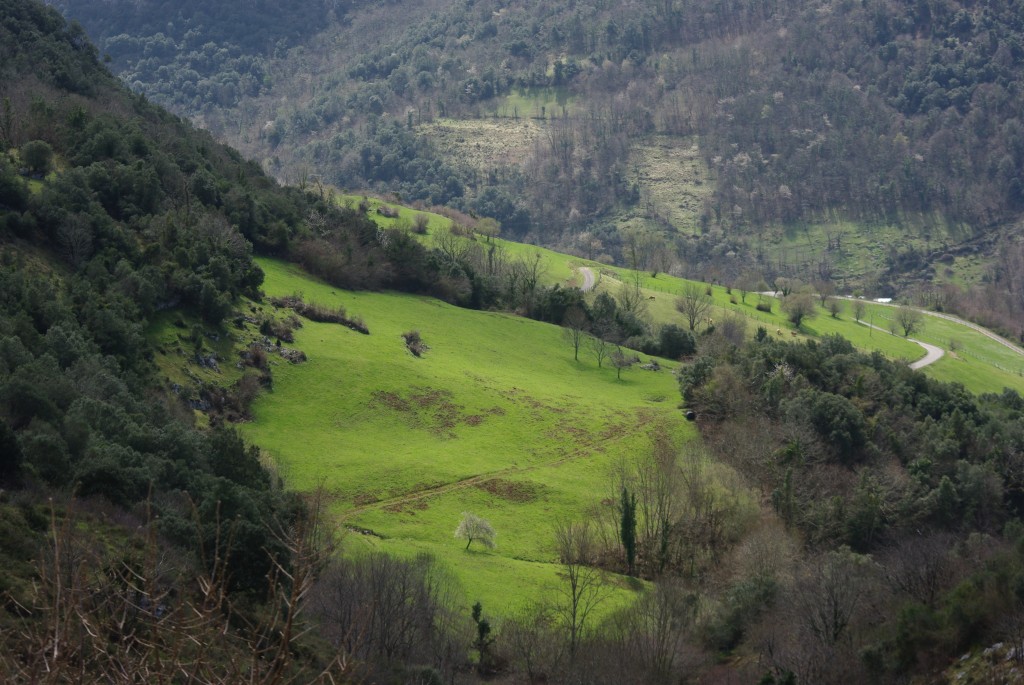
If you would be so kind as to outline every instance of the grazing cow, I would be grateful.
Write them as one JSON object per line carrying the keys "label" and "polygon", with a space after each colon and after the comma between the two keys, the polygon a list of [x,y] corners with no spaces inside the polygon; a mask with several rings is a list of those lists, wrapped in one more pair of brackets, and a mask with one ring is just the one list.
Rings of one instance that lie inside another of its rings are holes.
{"label": "grazing cow", "polygon": [[782,336],[783,334],[782,330],[781,329],[777,329],[777,335]]}
{"label": "grazing cow", "polygon": [[791,335],[795,337],[796,335],[797,337],[797,332],[795,331],[791,331]]}

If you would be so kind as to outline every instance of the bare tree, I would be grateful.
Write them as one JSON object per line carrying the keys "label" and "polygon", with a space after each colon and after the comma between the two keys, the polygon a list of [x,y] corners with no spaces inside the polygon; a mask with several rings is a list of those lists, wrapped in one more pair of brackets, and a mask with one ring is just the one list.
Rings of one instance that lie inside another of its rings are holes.
{"label": "bare tree", "polygon": [[286,529],[273,532],[289,563],[273,557],[267,579],[267,601],[259,611],[236,611],[228,588],[229,552],[235,534],[229,525],[200,555],[203,561],[192,568],[182,555],[166,554],[159,543],[155,525],[149,521],[139,527],[133,541],[116,551],[85,542],[72,502],[59,522],[55,506],[51,512],[51,534],[26,605],[18,605],[19,618],[0,632],[0,672],[11,682],[51,683],[74,682],[166,682],[187,674],[190,681],[214,684],[241,683],[272,685],[350,681],[352,673],[348,654],[340,652],[320,667],[311,668],[294,658],[304,648],[297,643],[308,630],[303,615],[314,580],[330,550],[314,503],[311,514]]}
{"label": "bare tree", "polygon": [[74,267],[79,267],[92,255],[92,230],[88,216],[81,214],[69,214],[57,229],[57,236],[63,256]]}
{"label": "bare tree", "polygon": [[360,680],[372,680],[374,663],[386,668],[397,661],[431,663],[440,670],[450,672],[465,660],[465,647],[470,641],[470,627],[466,616],[457,608],[459,603],[456,583],[428,556],[420,555],[412,559],[403,559],[380,553],[334,561],[322,575],[311,595],[312,609],[318,618],[321,635],[339,653],[347,655],[361,665]]}
{"label": "bare tree", "polygon": [[508,646],[520,670],[524,673],[531,683],[546,681],[549,676],[559,668],[564,659],[565,644],[558,632],[557,617],[550,607],[540,605],[523,614],[505,620],[502,624],[501,633],[503,642]]}
{"label": "bare tree", "polygon": [[603,368],[603,362],[612,352],[615,347],[614,343],[610,342],[599,335],[591,335],[586,338],[586,344],[598,363],[599,368]]}
{"label": "bare tree", "polygon": [[687,319],[689,330],[694,331],[698,322],[704,318],[710,310],[712,305],[712,298],[706,293],[706,287],[702,284],[688,281],[683,287],[681,295],[675,300],[675,308]]}
{"label": "bare tree", "polygon": [[835,293],[836,289],[834,284],[828,280],[820,280],[814,283],[814,288],[821,305],[825,307],[828,301]]}
{"label": "bare tree", "polygon": [[957,539],[947,532],[923,535],[916,535],[900,541],[898,545],[882,557],[883,577],[894,591],[908,596],[928,607],[934,607],[942,593],[949,589],[957,579],[956,566],[953,554]]}
{"label": "bare tree", "polygon": [[687,667],[686,640],[690,635],[697,606],[697,597],[677,579],[660,579],[651,592],[646,593],[630,610],[617,614],[612,621],[609,631],[611,647],[625,672],[616,675],[617,682],[674,683],[682,681],[682,671]]}
{"label": "bare tree", "polygon": [[586,337],[586,333],[589,323],[585,312],[579,306],[573,305],[567,309],[562,325],[564,329],[563,335],[567,341],[571,344],[574,350],[574,360],[578,362],[578,356],[580,348]]}
{"label": "bare tree", "polygon": [[611,355],[611,360],[612,364],[616,370],[617,376],[617,380],[621,380],[621,373],[623,369],[627,369],[635,363],[635,357],[626,354],[621,346],[615,346],[615,348]]}
{"label": "bare tree", "polygon": [[556,524],[554,533],[556,548],[562,568],[560,575],[563,581],[558,587],[559,601],[555,610],[568,634],[570,657],[574,657],[586,632],[589,618],[596,607],[607,597],[608,591],[604,583],[603,572],[596,567],[598,548],[595,542],[589,521],[563,522]]}

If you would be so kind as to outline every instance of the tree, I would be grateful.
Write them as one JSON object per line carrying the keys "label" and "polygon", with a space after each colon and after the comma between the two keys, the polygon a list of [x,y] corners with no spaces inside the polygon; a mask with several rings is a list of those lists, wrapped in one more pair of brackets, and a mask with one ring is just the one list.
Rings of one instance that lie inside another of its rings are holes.
{"label": "tree", "polygon": [[477,634],[472,646],[478,653],[478,670],[482,673],[487,672],[489,668],[490,647],[494,642],[494,638],[490,637],[491,629],[489,621],[482,616],[482,604],[478,600],[472,608],[472,618],[476,625],[476,632]]}
{"label": "tree", "polygon": [[487,243],[491,243],[493,239],[500,234],[501,226],[497,220],[488,217],[479,220],[474,229],[475,233],[484,237]]}
{"label": "tree", "polygon": [[50,171],[53,155],[53,150],[49,144],[44,141],[39,140],[35,140],[24,144],[20,150],[20,157],[22,162],[30,173],[44,175]]}
{"label": "tree", "polygon": [[902,329],[904,333],[904,337],[908,337],[911,334],[920,330],[923,324],[923,314],[918,310],[908,306],[902,306],[897,308],[895,315],[895,320]]}
{"label": "tree", "polygon": [[852,309],[853,313],[856,321],[860,322],[864,315],[866,309],[866,305],[864,301],[859,299],[853,300]]}
{"label": "tree", "polygon": [[598,364],[599,368],[603,368],[603,361],[608,357],[612,350],[613,344],[599,335],[591,335],[585,340],[588,348],[594,356]]}
{"label": "tree", "polygon": [[830,281],[818,281],[813,285],[822,306],[826,306],[829,300],[835,293],[835,285]]}
{"label": "tree", "polygon": [[832,318],[838,318],[839,314],[843,312],[843,306],[841,300],[831,297],[826,300],[825,305]]}
{"label": "tree", "polygon": [[623,485],[621,493],[620,511],[621,515],[620,526],[620,533],[629,575],[635,575],[636,541],[636,528],[637,524],[636,515],[637,499],[635,494],[630,494],[627,488]]}
{"label": "tree", "polygon": [[661,356],[670,359],[678,359],[683,356],[693,354],[696,350],[696,343],[693,334],[674,324],[666,324],[659,330],[659,352]]}
{"label": "tree", "polygon": [[701,283],[688,282],[684,286],[680,297],[675,300],[675,308],[686,318],[690,331],[694,331],[698,322],[705,316],[712,306],[712,299],[707,293],[706,287]]}
{"label": "tree", "polygon": [[789,321],[799,328],[803,320],[812,318],[815,314],[815,303],[812,297],[808,294],[804,293],[787,295],[782,303],[782,309],[787,315]]}
{"label": "tree", "polygon": [[579,350],[585,338],[585,333],[589,324],[587,316],[583,309],[579,306],[573,305],[567,310],[562,323],[564,330],[563,336],[574,347],[574,360],[578,362],[578,356]]}
{"label": "tree", "polygon": [[555,530],[556,548],[562,568],[561,578],[566,582],[558,589],[562,599],[556,610],[569,634],[570,656],[575,656],[586,629],[588,617],[606,596],[602,572],[592,565],[597,555],[597,549],[588,520],[577,522],[563,522],[556,525]]}
{"label": "tree", "polygon": [[621,347],[617,346],[611,355],[611,361],[617,373],[617,380],[621,380],[621,371],[630,367],[635,362],[634,358],[627,355]]}
{"label": "tree", "polygon": [[480,541],[486,548],[493,549],[496,545],[495,539],[496,533],[490,523],[485,519],[469,512],[464,512],[461,520],[455,532],[454,537],[467,540],[466,550],[468,550],[473,541]]}

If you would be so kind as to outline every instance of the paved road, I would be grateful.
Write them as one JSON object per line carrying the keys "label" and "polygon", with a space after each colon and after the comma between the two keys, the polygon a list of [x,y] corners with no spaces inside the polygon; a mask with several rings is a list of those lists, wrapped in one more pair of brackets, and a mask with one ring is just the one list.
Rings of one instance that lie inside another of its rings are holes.
{"label": "paved road", "polygon": [[[1024,348],[1021,347],[1001,336],[979,325],[952,315],[932,311],[915,307],[914,309],[924,315],[944,319],[968,327],[997,342],[1018,354],[1024,355]],[[917,369],[932,363],[942,357],[942,353],[932,359],[932,350],[940,350],[936,347],[916,340],[909,339],[930,351],[924,358],[911,364],[911,368]],[[893,307],[901,306],[894,303],[881,303],[870,300],[862,300],[869,303]],[[778,292],[764,292],[760,294],[778,297]],[[838,299],[855,300],[859,298],[842,296]],[[884,330],[874,326],[879,330]]]}
{"label": "paved road", "polygon": [[593,271],[587,267],[579,267],[579,273],[581,274],[583,282],[580,288],[583,292],[587,292],[591,290],[595,287],[595,277]]}
{"label": "paved road", "polygon": [[[907,338],[907,340],[921,346],[926,352],[925,356],[918,360],[909,364],[911,369],[920,369],[934,363],[943,357],[946,352],[941,348],[915,339]],[[891,335],[893,333],[883,328],[860,320],[860,324]]]}
{"label": "paved road", "polygon": [[907,339],[925,348],[926,352],[925,357],[914,362],[909,365],[911,369],[920,369],[937,361],[943,357],[945,353],[943,349],[936,346],[913,339]]}

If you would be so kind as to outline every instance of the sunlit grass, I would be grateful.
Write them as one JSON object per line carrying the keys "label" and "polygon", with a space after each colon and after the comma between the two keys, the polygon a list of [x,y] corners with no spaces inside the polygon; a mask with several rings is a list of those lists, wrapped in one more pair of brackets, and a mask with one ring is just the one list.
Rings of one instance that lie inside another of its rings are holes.
{"label": "sunlit grass", "polygon": [[[578,363],[560,328],[509,315],[460,309],[430,298],[391,293],[345,292],[315,281],[284,262],[259,260],[267,275],[265,288],[270,296],[301,292],[305,299],[345,308],[364,319],[372,334],[366,337],[337,325],[308,323],[296,333],[296,343],[310,358],[305,364],[275,366],[273,390],[254,403],[254,420],[242,427],[247,436],[269,454],[290,486],[304,491],[323,486],[330,496],[332,513],[351,526],[374,534],[351,533],[346,544],[354,550],[375,547],[404,553],[427,552],[450,564],[465,588],[468,602],[482,599],[500,614],[515,610],[548,592],[559,576],[551,531],[556,521],[578,518],[611,497],[612,466],[648,451],[653,427],[660,424],[681,445],[696,435],[678,410],[679,394],[669,362],[661,372],[630,369],[617,381],[615,371],[582,354]],[[463,511],[472,511],[489,519],[499,533],[496,550],[469,549],[452,535]],[[430,349],[419,359],[407,351],[401,333],[417,329]],[[627,601],[633,591],[620,588],[608,606]]]}

